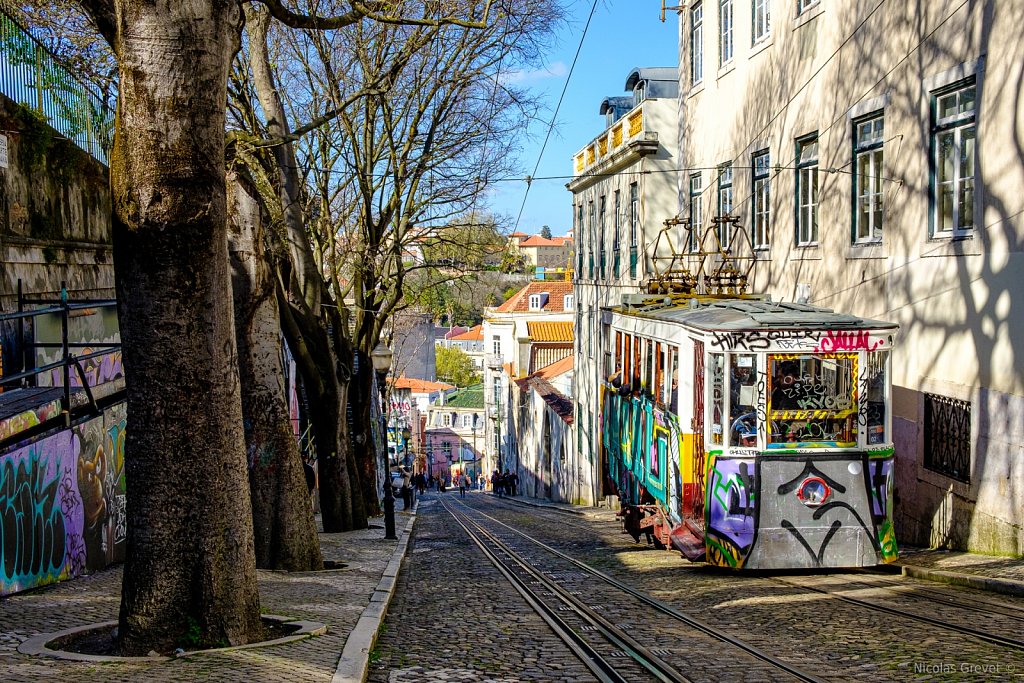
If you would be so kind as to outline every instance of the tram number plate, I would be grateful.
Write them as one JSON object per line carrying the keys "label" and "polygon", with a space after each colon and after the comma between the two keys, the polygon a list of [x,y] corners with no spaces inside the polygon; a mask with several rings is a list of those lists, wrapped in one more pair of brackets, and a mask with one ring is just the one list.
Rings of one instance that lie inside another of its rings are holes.
{"label": "tram number plate", "polygon": [[641,519],[639,524],[640,528],[652,527],[656,524],[657,520],[657,516],[648,516]]}

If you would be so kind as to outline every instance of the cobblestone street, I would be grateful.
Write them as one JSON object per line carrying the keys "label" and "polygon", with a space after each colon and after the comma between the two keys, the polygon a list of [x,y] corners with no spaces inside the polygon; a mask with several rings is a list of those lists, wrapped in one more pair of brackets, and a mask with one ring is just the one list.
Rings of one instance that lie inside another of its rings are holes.
{"label": "cobblestone street", "polygon": [[[578,516],[518,505],[477,493],[465,499],[467,510],[455,496],[445,496],[445,505],[473,515],[525,559],[630,634],[691,681],[794,679],[778,666],[636,604],[634,599],[502,527],[502,522],[746,644],[814,680],[949,680],[1019,680],[1024,667],[1024,644],[1017,641],[1024,618],[1024,600],[877,572],[784,572],[745,574],[717,571],[682,560],[677,553],[654,551],[622,534],[619,524],[608,511]],[[433,493],[421,501],[420,517],[391,608],[371,660],[370,680],[376,683],[437,680],[464,681],[559,681],[596,680],[593,674],[485,557]],[[958,626],[978,629],[975,633],[956,632]],[[624,680],[645,680],[630,673]]]}

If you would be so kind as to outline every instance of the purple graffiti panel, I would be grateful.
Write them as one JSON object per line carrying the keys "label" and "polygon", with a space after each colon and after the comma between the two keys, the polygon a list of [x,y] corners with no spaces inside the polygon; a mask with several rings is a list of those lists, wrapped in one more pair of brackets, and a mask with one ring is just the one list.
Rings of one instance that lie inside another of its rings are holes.
{"label": "purple graffiti panel", "polygon": [[743,565],[753,542],[756,528],[755,519],[756,486],[754,460],[747,458],[729,458],[713,457],[708,471],[706,543],[712,563],[739,568]]}
{"label": "purple graffiti panel", "polygon": [[0,454],[0,594],[9,594],[74,577],[124,559],[126,531],[125,520],[124,449],[125,406],[119,403],[103,415],[27,444],[21,444]]}

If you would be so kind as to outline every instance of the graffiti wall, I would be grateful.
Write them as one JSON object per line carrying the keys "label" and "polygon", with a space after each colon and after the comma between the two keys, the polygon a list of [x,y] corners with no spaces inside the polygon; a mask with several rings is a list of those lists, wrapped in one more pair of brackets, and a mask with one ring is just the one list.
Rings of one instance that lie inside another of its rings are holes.
{"label": "graffiti wall", "polygon": [[8,594],[71,578],[124,560],[126,533],[124,464],[125,403],[110,407],[100,416],[27,444],[21,444],[0,454],[0,594]]}

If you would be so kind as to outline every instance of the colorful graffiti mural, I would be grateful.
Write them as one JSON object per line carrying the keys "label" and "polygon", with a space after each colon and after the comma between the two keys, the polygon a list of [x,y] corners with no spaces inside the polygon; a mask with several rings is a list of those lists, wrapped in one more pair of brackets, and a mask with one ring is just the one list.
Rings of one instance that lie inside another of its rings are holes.
{"label": "colorful graffiti mural", "polygon": [[0,594],[8,594],[70,578],[124,560],[126,533],[124,464],[125,404],[116,404],[97,417],[28,444],[21,444],[0,455]]}
{"label": "colorful graffiti mural", "polygon": [[0,442],[5,440],[31,428],[39,425],[60,414],[61,410],[61,401],[56,399],[4,419],[0,419]]}

